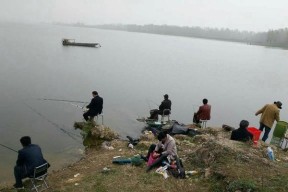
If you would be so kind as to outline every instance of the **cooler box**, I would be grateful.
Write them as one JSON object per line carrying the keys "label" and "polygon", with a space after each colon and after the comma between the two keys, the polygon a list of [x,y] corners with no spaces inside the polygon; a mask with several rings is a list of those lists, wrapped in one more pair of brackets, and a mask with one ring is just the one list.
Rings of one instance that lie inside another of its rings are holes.
{"label": "cooler box", "polygon": [[247,129],[253,136],[253,143],[256,144],[257,144],[260,137],[262,131],[261,131],[258,129],[254,127],[248,127]]}

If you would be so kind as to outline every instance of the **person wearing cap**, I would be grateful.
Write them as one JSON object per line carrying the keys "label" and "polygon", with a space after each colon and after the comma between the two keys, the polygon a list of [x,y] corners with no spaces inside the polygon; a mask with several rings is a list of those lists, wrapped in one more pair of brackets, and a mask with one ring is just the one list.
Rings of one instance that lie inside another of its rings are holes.
{"label": "person wearing cap", "polygon": [[242,120],[240,123],[240,127],[237,129],[232,131],[231,136],[231,138],[229,139],[237,141],[242,141],[246,142],[247,141],[252,140],[253,136],[247,129],[249,125],[249,122],[246,120]]}
{"label": "person wearing cap", "polygon": [[200,120],[210,120],[211,116],[210,117],[211,111],[211,105],[208,104],[208,99],[204,98],[203,101],[202,99],[203,105],[199,107],[199,110],[195,113],[194,114],[193,118],[193,122],[198,124],[199,122],[200,124]]}
{"label": "person wearing cap", "polygon": [[164,97],[164,99],[161,103],[159,107],[158,113],[159,115],[163,115],[163,111],[164,113],[164,115],[169,115],[171,112],[171,107],[172,103],[171,100],[167,99],[169,98],[168,94],[165,94]]}
{"label": "person wearing cap", "polygon": [[262,141],[266,141],[268,137],[272,127],[275,120],[278,122],[280,118],[279,116],[280,110],[278,109],[282,109],[282,103],[279,101],[278,101],[271,104],[267,104],[255,113],[256,116],[260,114],[261,114],[260,121],[260,125],[259,130],[263,131],[265,128],[264,136],[263,134]]}

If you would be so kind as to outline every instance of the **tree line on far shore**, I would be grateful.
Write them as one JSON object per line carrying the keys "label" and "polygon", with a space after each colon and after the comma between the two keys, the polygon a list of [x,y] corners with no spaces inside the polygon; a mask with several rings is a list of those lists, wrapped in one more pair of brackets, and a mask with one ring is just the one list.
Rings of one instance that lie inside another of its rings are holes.
{"label": "tree line on far shore", "polygon": [[226,41],[242,42],[245,43],[250,44],[288,48],[288,28],[281,29],[275,30],[270,30],[266,32],[239,31],[238,29],[233,30],[226,28],[220,28],[222,29],[214,28],[188,27],[186,26],[182,27],[178,26],[164,25],[152,25],[154,24],[145,25],[127,24],[129,25],[119,24],[92,25],[88,25],[77,23],[72,26],[87,27],[91,27],[103,29],[116,30],[147,33],[167,35],[180,36],[200,38],[221,40]]}

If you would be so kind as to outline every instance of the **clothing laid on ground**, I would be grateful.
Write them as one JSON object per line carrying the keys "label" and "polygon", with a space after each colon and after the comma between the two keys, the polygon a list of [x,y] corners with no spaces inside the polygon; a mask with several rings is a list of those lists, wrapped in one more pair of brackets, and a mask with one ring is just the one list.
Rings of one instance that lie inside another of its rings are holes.
{"label": "clothing laid on ground", "polygon": [[101,114],[103,109],[103,99],[99,96],[98,95],[91,99],[91,100],[90,104],[85,107],[89,109],[89,110],[83,114],[84,119],[87,121],[89,118],[89,117],[91,118],[98,115],[99,114]]}
{"label": "clothing laid on ground", "polygon": [[41,150],[41,148],[37,145],[33,144],[29,144],[31,145],[26,146],[22,149],[18,151],[18,157],[16,162],[16,166],[14,168],[14,174],[16,182],[16,186],[20,187],[23,186],[22,183],[22,179],[29,176],[33,174],[34,168],[48,162],[43,158],[43,156]]}
{"label": "clothing laid on ground", "polygon": [[231,136],[231,140],[241,141],[245,141],[243,142],[247,141],[252,140],[253,136],[246,128],[239,128],[237,129],[232,131]]}

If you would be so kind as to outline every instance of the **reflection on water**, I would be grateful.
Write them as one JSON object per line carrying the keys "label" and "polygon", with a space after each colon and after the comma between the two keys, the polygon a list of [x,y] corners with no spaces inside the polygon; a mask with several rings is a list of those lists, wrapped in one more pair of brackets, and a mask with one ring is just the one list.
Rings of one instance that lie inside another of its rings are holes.
{"label": "reflection on water", "polygon": [[[44,156],[52,165],[51,169],[57,169],[66,164],[77,160],[81,155],[78,150],[84,150],[80,131],[73,128],[74,122],[82,120],[82,109],[67,102],[38,100],[41,98],[90,102],[91,92],[95,89],[104,100],[104,124],[116,131],[123,137],[129,136],[138,137],[144,125],[136,120],[137,117],[149,116],[149,110],[157,107],[163,99],[163,95],[167,93],[172,101],[172,110],[171,119],[187,124],[192,122],[192,115],[201,103],[203,98],[207,98],[212,106],[212,119],[208,122],[207,126],[220,126],[224,124],[236,127],[242,119],[247,119],[252,126],[258,127],[259,117],[255,117],[254,113],[265,104],[279,100],[283,102],[283,108],[281,112],[281,120],[287,121],[288,114],[285,102],[287,93],[286,84],[286,76],[288,59],[286,50],[276,49],[226,42],[189,38],[125,32],[61,26],[41,25],[0,24],[1,31],[0,58],[0,87],[1,91],[0,104],[0,142],[16,150],[21,148],[19,140],[22,136],[27,135],[31,136],[32,142],[41,146]],[[14,180],[12,172],[17,156],[10,150],[0,147],[1,160],[0,167],[0,181]],[[82,42],[100,42],[102,48],[66,47],[61,46],[61,39],[66,38],[78,39]]]}

